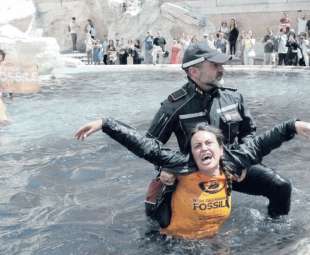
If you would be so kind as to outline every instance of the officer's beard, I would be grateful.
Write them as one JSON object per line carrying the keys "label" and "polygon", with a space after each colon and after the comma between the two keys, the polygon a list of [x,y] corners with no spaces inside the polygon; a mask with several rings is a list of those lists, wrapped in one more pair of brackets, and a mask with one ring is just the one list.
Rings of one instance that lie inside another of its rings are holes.
{"label": "officer's beard", "polygon": [[222,87],[224,84],[223,74],[221,71],[219,74],[218,72],[217,78],[215,80],[207,82],[206,83],[201,81],[200,78],[200,77],[196,80],[191,78],[188,76],[189,79],[193,81],[204,91],[208,91],[215,88]]}
{"label": "officer's beard", "polygon": [[224,81],[223,77],[220,77],[220,79],[218,79],[215,81],[215,85],[219,87],[222,87],[224,85]]}
{"label": "officer's beard", "polygon": [[222,87],[224,84],[223,73],[220,73],[214,81],[207,83],[207,86],[208,84],[211,88],[218,87]]}

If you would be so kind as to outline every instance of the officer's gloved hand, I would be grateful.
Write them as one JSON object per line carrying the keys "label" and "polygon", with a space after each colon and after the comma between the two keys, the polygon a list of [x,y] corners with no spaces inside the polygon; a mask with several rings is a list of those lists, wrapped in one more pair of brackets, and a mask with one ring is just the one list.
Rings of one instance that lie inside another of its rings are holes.
{"label": "officer's gloved hand", "polygon": [[175,175],[170,173],[166,171],[164,170],[166,169],[162,169],[160,173],[160,174],[159,178],[162,183],[168,186],[174,185],[175,181],[176,181],[176,177]]}

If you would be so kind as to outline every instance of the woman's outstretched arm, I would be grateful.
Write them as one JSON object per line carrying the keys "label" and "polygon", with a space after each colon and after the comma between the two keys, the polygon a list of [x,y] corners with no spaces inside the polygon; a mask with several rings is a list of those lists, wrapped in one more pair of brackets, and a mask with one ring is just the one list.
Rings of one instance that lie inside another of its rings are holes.
{"label": "woman's outstretched arm", "polygon": [[294,120],[289,120],[275,126],[271,129],[258,136],[253,137],[245,140],[243,144],[237,145],[235,149],[227,150],[225,155],[228,161],[233,161],[236,166],[240,169],[242,165],[246,168],[254,164],[258,163],[262,160],[264,156],[268,155],[271,151],[281,146],[285,142],[290,140],[294,138],[296,134],[303,136],[310,139],[310,123],[302,121]]}
{"label": "woman's outstretched arm", "polygon": [[[136,155],[148,161],[153,164],[159,165],[169,169],[169,173],[182,174],[192,172],[196,170],[194,163],[189,161],[189,157],[178,151],[174,151],[168,148],[163,146],[161,142],[155,139],[146,137],[133,128],[119,121],[109,118],[91,122],[83,126],[75,133],[75,137],[79,140],[83,140],[90,135],[102,129],[102,131],[121,144]],[[238,145],[232,149],[228,149],[224,146],[224,161],[236,174],[241,175],[242,169],[247,168],[252,165],[259,163],[263,157],[267,155],[273,150],[281,146],[283,142],[290,140],[297,134],[310,138],[310,123],[301,121],[291,120],[282,123],[267,131],[261,135],[246,139],[244,144]]]}
{"label": "woman's outstretched arm", "polygon": [[[172,173],[180,174],[189,172],[188,161],[188,157],[178,151],[174,151],[168,148],[163,146],[161,142],[155,139],[146,137],[140,133],[135,129],[119,121],[115,120],[111,118],[106,119],[98,120],[90,122],[83,126],[75,133],[75,137],[79,140],[83,140],[92,134],[100,130],[101,130],[108,135],[113,139],[118,142],[136,155],[150,162],[150,163],[166,167]],[[192,167],[190,171],[193,171]]]}

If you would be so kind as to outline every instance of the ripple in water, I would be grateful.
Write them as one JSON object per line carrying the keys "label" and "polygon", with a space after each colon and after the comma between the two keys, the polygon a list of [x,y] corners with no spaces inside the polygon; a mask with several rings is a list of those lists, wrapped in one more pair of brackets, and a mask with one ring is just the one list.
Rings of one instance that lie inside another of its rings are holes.
{"label": "ripple in water", "polygon": [[[12,124],[0,129],[0,160],[1,164],[0,181],[0,254],[33,254],[37,255],[84,254],[239,254],[305,254],[309,249],[309,241],[310,225],[307,218],[310,201],[310,190],[307,178],[310,169],[309,144],[302,139],[295,139],[266,158],[264,163],[292,180],[294,186],[292,203],[290,215],[279,221],[270,220],[266,215],[267,202],[264,198],[248,196],[234,192],[233,211],[230,220],[226,222],[219,234],[212,239],[196,241],[164,239],[158,234],[157,227],[148,222],[144,214],[144,197],[148,183],[155,174],[152,165],[137,158],[107,137],[97,134],[82,143],[73,140],[73,133],[79,126],[87,121],[106,116],[113,116],[135,126],[142,131],[146,130],[160,102],[169,94],[184,83],[184,75],[180,72],[147,72],[139,71],[80,74],[73,75],[51,80],[43,80],[43,90],[36,95],[18,96],[8,103],[8,112],[12,119]],[[246,74],[228,73],[225,79],[227,87],[236,87],[243,93],[244,97],[257,121],[259,132],[269,128],[274,124],[292,117],[310,120],[308,114],[310,87],[305,85],[310,83],[310,76],[306,74]]]}

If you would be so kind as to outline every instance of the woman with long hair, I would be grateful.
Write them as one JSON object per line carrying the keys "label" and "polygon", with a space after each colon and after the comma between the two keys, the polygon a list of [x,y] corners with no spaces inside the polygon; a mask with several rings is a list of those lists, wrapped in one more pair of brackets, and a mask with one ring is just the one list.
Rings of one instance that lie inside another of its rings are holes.
{"label": "woman with long hair", "polygon": [[232,178],[240,179],[244,177],[244,168],[261,161],[263,157],[279,146],[284,142],[293,138],[295,134],[300,134],[310,138],[310,123],[301,121],[291,120],[276,126],[262,135],[249,138],[247,142],[234,149],[230,150],[223,145],[223,136],[221,131],[204,123],[200,123],[193,129],[190,144],[190,155],[185,155],[178,151],[163,147],[161,143],[155,139],[146,137],[127,125],[110,118],[105,118],[85,124],[74,135],[79,140],[83,140],[90,135],[101,130],[135,154],[156,165],[167,168],[175,175],[176,189],[172,194],[171,203],[162,207],[159,222],[161,226],[161,234],[170,235],[187,239],[199,239],[214,236],[219,230],[221,226],[229,217],[231,210],[231,200]]}
{"label": "woman with long hair", "polygon": [[235,55],[236,53],[236,45],[239,34],[239,31],[237,27],[237,23],[235,19],[236,18],[232,18],[230,24],[230,29],[228,39],[230,47],[230,55]]}

